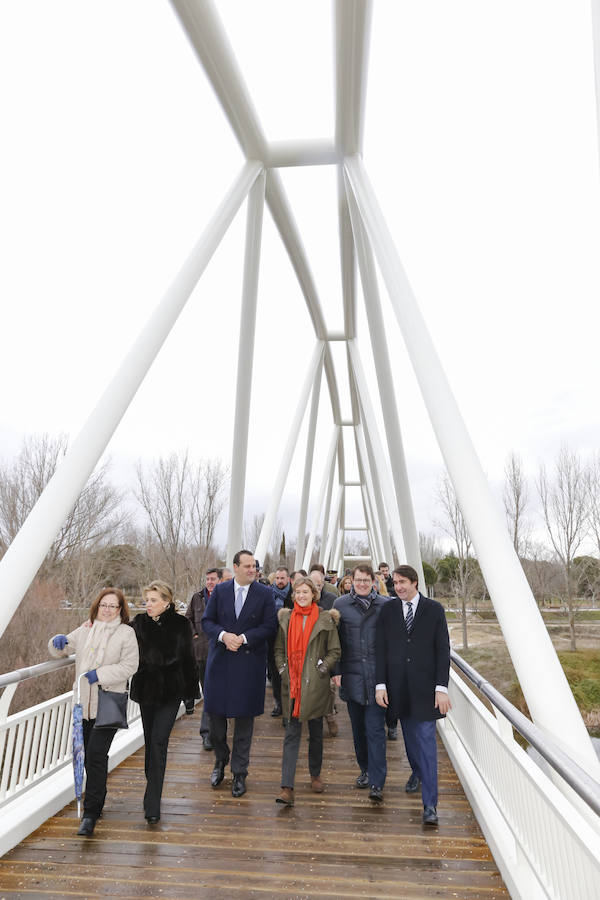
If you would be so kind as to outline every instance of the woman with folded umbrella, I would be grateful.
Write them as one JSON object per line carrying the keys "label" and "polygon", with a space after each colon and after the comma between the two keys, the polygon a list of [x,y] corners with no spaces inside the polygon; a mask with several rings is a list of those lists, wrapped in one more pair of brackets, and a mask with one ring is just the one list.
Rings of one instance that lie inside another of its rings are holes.
{"label": "woman with folded umbrella", "polygon": [[98,688],[118,692],[126,691],[128,681],[138,668],[138,648],[135,635],[128,623],[130,619],[128,604],[121,590],[114,588],[104,588],[98,595],[90,607],[89,619],[81,626],[68,634],[58,634],[49,640],[48,649],[52,657],[65,657],[74,652],[76,676],[73,692],[76,697],[79,677],[84,676],[80,682],[86,769],[87,777],[83,816],[77,834],[91,835],[105,803],[108,765],[108,753],[117,728],[94,729],[98,705]]}
{"label": "woman with folded umbrella", "polygon": [[308,760],[312,792],[323,793],[324,786],[320,776],[323,751],[323,716],[327,714],[330,702],[330,674],[341,653],[337,627],[340,617],[337,610],[322,610],[318,604],[320,593],[311,578],[301,576],[295,580],[292,597],[295,605],[292,610],[283,608],[278,612],[279,626],[275,642],[274,656],[282,681],[282,700],[283,714],[287,721],[283,750],[281,792],[276,802],[290,806],[294,806],[294,782],[303,722],[307,722],[309,731]]}
{"label": "woman with folded umbrella", "polygon": [[161,800],[167,758],[168,742],[181,702],[199,698],[199,673],[194,651],[190,620],[176,612],[172,588],[164,582],[155,580],[142,590],[147,612],[141,613],[131,623],[139,644],[140,665],[131,685],[131,698],[139,703],[145,739],[145,772],[147,783],[144,799],[144,814],[148,824],[155,825],[160,820]]}

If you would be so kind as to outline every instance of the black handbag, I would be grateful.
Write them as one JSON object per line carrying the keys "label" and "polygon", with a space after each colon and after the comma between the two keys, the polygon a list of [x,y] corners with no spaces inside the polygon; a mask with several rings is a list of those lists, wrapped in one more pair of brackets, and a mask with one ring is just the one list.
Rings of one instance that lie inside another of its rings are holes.
{"label": "black handbag", "polygon": [[105,690],[98,686],[98,706],[94,728],[99,729],[111,728],[122,729],[128,729],[127,715],[128,692],[115,692]]}

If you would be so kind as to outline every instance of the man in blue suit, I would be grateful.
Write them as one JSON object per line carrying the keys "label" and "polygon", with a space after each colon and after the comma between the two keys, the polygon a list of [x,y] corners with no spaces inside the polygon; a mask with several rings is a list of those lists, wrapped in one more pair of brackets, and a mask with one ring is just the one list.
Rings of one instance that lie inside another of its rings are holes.
{"label": "man in blue suit", "polygon": [[[210,719],[210,739],[215,751],[215,767],[211,775],[211,785],[216,789],[223,780],[225,767],[230,759],[233,776],[232,795],[238,798],[245,794],[254,718],[264,712],[267,653],[267,643],[277,630],[276,610],[271,588],[260,584],[256,579],[257,570],[253,554],[245,549],[235,553],[233,561],[234,577],[231,581],[217,584],[212,593],[201,621],[202,627],[210,642],[205,675],[204,694],[205,707]],[[231,756],[227,738],[227,718],[235,718],[235,724]]]}
{"label": "man in blue suit", "polygon": [[418,592],[418,573],[410,566],[404,565],[396,568],[393,573],[395,597],[390,598],[381,611],[376,627],[376,703],[389,709],[393,717],[400,718],[407,756],[413,772],[406,785],[406,792],[414,792],[421,784],[423,804],[423,824],[436,826],[438,822],[437,809],[438,790],[437,763],[436,720],[444,716],[451,707],[448,692],[450,657],[449,635],[444,611],[442,605]]}

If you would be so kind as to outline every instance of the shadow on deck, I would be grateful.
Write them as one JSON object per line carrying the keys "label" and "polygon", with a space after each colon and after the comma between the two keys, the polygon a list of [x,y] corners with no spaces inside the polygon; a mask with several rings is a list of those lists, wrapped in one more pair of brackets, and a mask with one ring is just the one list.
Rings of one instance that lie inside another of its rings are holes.
{"label": "shadow on deck", "polygon": [[171,737],[160,825],[147,827],[141,806],[144,787],[143,748],[127,759],[110,776],[105,810],[92,838],[76,837],[76,807],[73,802],[0,860],[0,898],[56,897],[180,898],[317,897],[455,898],[472,900],[508,897],[504,884],[444,749],[439,743],[440,771],[439,829],[422,829],[420,795],[406,795],[403,787],[409,773],[402,741],[388,744],[388,776],[383,807],[373,807],[366,793],[353,787],[357,770],[345,704],[341,704],[339,737],[325,740],[323,778],[327,786],[324,795],[311,794],[305,749],[301,750],[296,781],[296,805],[292,810],[274,803],[279,787],[283,731],[280,720],[265,715],[256,721],[247,794],[239,800],[232,798],[228,777],[215,792],[208,783],[214,755],[204,751],[198,734],[199,714],[178,720]]}

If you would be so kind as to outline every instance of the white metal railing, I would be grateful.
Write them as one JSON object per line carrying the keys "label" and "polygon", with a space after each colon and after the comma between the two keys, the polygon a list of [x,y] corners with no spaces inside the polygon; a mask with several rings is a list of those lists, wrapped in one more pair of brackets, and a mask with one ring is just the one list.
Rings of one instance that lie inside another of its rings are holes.
{"label": "white metal railing", "polygon": [[[74,665],[74,656],[63,660],[51,661],[0,676],[0,688],[5,688],[0,703],[0,809],[18,796],[66,766],[70,766],[72,761],[72,745],[71,741],[73,693],[69,692],[12,715],[7,714],[17,686],[23,681],[66,666]],[[128,720],[130,724],[139,718],[139,705],[130,700],[128,706]]]}
{"label": "white metal railing", "polygon": [[[441,736],[512,896],[532,900],[539,897],[557,900],[596,900],[600,882],[600,819],[594,809],[600,794],[600,787],[571,761],[574,777],[568,780],[577,791],[578,797],[565,784],[562,789],[540,768],[514,739],[513,726],[521,714],[503,698],[503,712],[493,704],[494,716],[461,678],[452,670],[449,689],[452,706],[451,713],[439,726]],[[547,742],[550,751],[546,758],[556,769],[555,762],[547,757],[566,756],[537,728],[540,746]],[[506,718],[510,708],[515,712],[514,722]],[[581,797],[588,804],[582,811]],[[537,729],[529,722],[530,730]]]}

